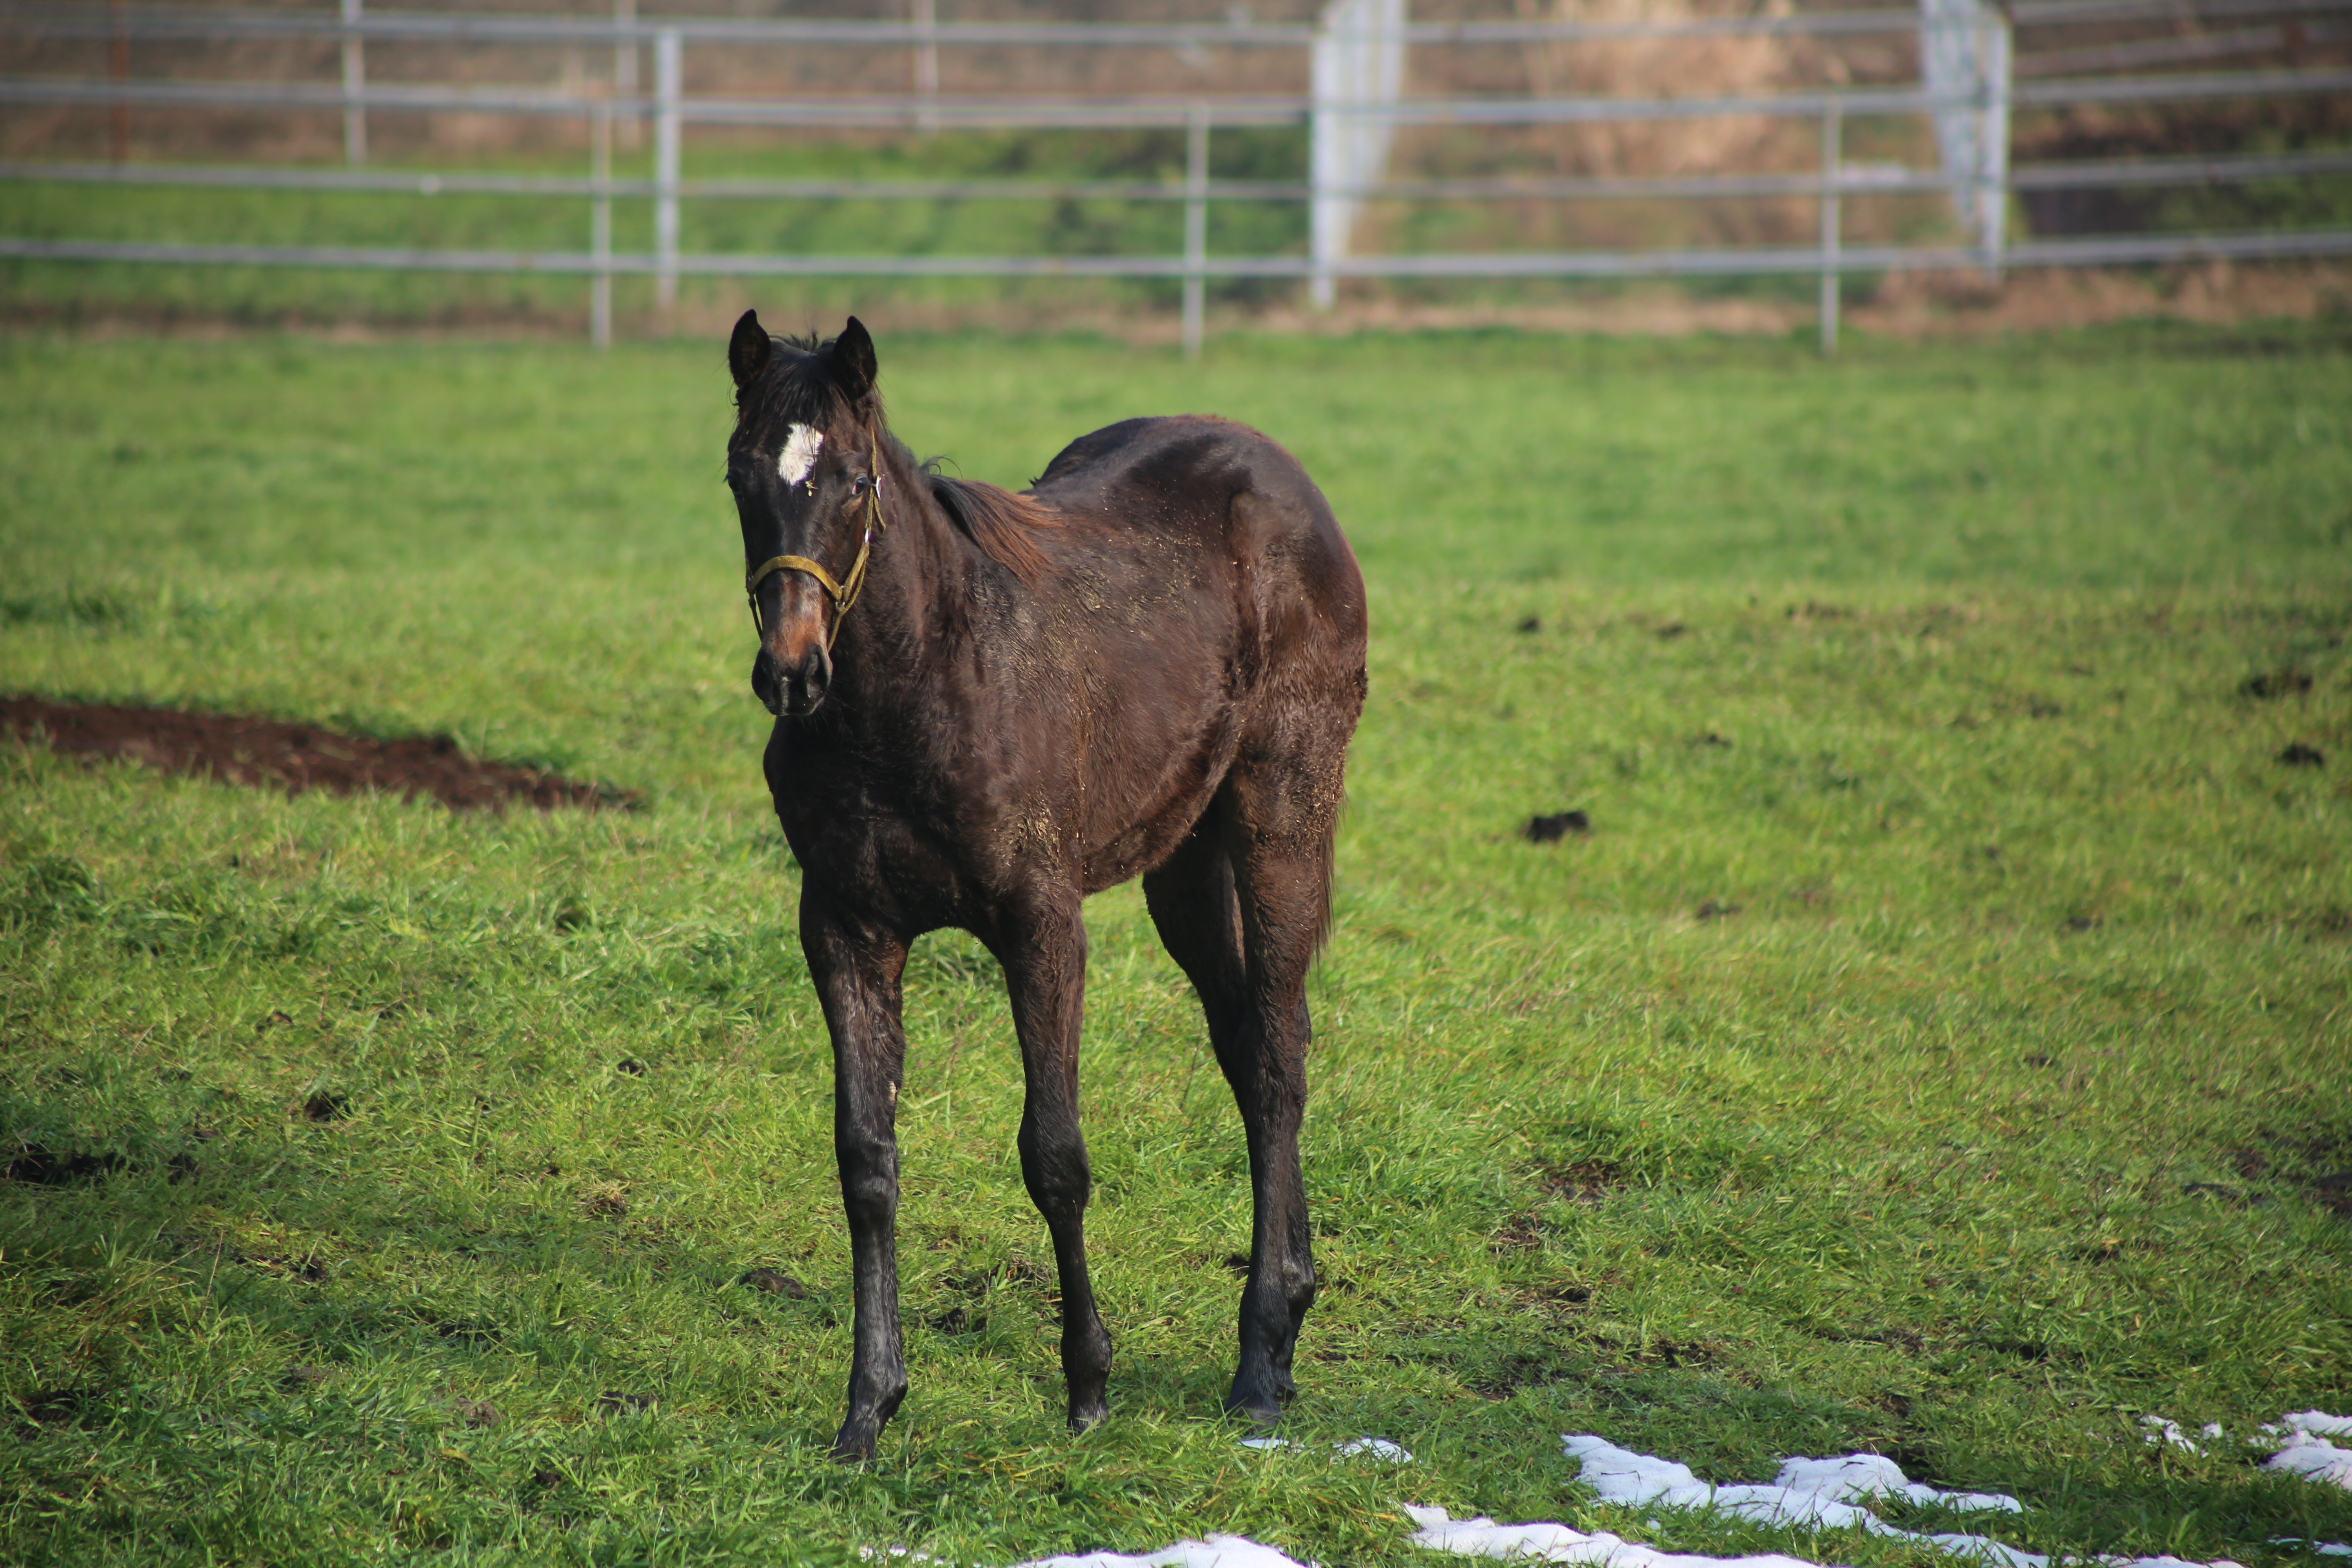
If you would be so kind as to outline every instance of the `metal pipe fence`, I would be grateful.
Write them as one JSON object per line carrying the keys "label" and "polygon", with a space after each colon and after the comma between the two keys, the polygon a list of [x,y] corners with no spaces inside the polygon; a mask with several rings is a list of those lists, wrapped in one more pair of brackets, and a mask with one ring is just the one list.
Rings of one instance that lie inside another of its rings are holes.
{"label": "metal pipe fence", "polygon": [[[415,195],[519,195],[589,202],[589,248],[581,252],[300,246],[185,245],[0,237],[0,258],[586,276],[593,340],[611,341],[613,279],[649,275],[665,310],[684,277],[1105,278],[1178,279],[1185,346],[1198,350],[1209,279],[1306,279],[1323,296],[1337,279],[1580,279],[1819,274],[1823,348],[1834,347],[1840,277],[1891,269],[2085,266],[2352,255],[2352,229],[2313,229],[2006,241],[1999,217],[2023,191],[2305,179],[2352,173],[2352,150],[2008,165],[2008,121],[2019,109],[2352,93],[2352,68],[2330,68],[2046,79],[2010,58],[2009,26],[2173,18],[2179,10],[2135,0],[2018,0],[2003,20],[1970,0],[1922,0],[1921,8],[1703,19],[1665,26],[1532,21],[1402,23],[1402,6],[1340,0],[1323,25],[940,22],[923,0],[912,22],[638,17],[630,0],[606,18],[383,12],[339,0],[335,11],[243,11],[0,4],[0,36],[72,39],[331,38],[341,45],[341,82],[0,77],[0,105],[341,112],[347,166],[341,169],[16,161],[0,163],[0,180]],[[1716,98],[1402,96],[1402,47],[1802,36],[1847,38],[1874,33],[1919,36],[1924,58],[1958,41],[1977,51],[1954,86],[1864,87]],[[732,256],[682,253],[679,206],[688,200],[1063,200],[1074,197],[1183,204],[1182,252],[1175,256]],[[688,126],[855,129],[1181,129],[1186,169],[1181,181],[685,179],[681,149]],[[1344,220],[1333,244],[1321,216],[1370,202],[1597,201],[1811,196],[1820,216],[1816,246],[1349,256]],[[1812,173],[1391,180],[1380,157],[1321,153],[1322,138],[1359,129],[1379,145],[1403,127],[1522,127],[1687,121],[1733,116],[1815,121],[1820,162]],[[1354,76],[1317,69],[1308,93],[952,94],[938,91],[938,50],[955,47],[1267,47],[1326,52],[1342,45],[1372,64]],[[580,119],[590,129],[588,177],[366,170],[366,117],[453,111]],[[917,91],[757,97],[685,91],[688,45],[858,46],[913,49]],[[362,50],[366,41],[608,45],[615,50],[613,82],[597,89],[370,81]],[[1970,219],[1973,246],[1853,245],[1842,241],[1847,197],[1939,193]],[[1309,255],[1212,256],[1206,221],[1213,203],[1303,203],[1318,217]],[[1318,151],[1303,180],[1215,180],[1209,174],[1214,130],[1304,123],[1315,127]],[[1925,116],[1945,135],[1945,167],[1936,170],[1847,163],[1842,145],[1853,120]],[[2043,58],[2124,66],[2221,57],[2231,35],[2209,35],[2170,53],[2127,42]],[[2339,13],[2342,0],[2197,0],[2200,18]],[[642,254],[613,249],[613,202],[651,200],[654,245]],[[618,129],[651,131],[653,177],[614,179],[611,146]],[[2248,47],[2270,48],[2286,26],[2328,37],[2327,22],[2238,30]],[[651,91],[635,82],[638,48],[651,46]]]}

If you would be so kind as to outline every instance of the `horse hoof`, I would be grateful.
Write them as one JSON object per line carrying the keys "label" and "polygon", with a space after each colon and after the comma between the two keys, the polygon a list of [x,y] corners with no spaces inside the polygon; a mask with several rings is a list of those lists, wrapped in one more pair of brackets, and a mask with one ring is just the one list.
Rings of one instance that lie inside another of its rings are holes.
{"label": "horse hoof", "polygon": [[1252,1436],[1268,1436],[1275,1432],[1281,1421],[1282,1412],[1277,1405],[1256,1406],[1236,1402],[1228,1402],[1224,1414],[1246,1423],[1252,1429]]}
{"label": "horse hoof", "polygon": [[1068,1415],[1069,1430],[1075,1435],[1082,1434],[1107,1419],[1108,1413],[1107,1403],[1098,1400],[1084,1407],[1073,1406]]}
{"label": "horse hoof", "polygon": [[837,1463],[850,1465],[869,1462],[876,1457],[876,1438],[874,1435],[856,1435],[845,1428],[835,1437],[830,1457]]}

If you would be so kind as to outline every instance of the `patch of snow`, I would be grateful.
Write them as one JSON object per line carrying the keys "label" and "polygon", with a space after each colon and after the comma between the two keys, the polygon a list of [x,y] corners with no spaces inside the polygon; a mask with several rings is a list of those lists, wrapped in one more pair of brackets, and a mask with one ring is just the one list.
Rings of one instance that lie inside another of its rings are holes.
{"label": "patch of snow", "polygon": [[[1413,1462],[1412,1455],[1397,1444],[1374,1436],[1361,1436],[1336,1446],[1331,1451],[1332,1458],[1369,1458],[1393,1464],[1409,1464]],[[1240,1446],[1262,1451],[1295,1449],[1304,1450],[1307,1446],[1282,1436],[1259,1436],[1240,1439]]]}
{"label": "patch of snow", "polygon": [[1665,1553],[1604,1531],[1588,1534],[1554,1521],[1507,1526],[1483,1517],[1454,1521],[1444,1509],[1402,1506],[1418,1529],[1411,1543],[1426,1549],[1457,1554],[1502,1559],[1533,1559],[1599,1568],[1816,1568],[1801,1560],[1777,1554],[1732,1559]]}
{"label": "patch of snow", "polygon": [[[1588,1434],[1563,1436],[1563,1450],[1581,1463],[1580,1479],[1610,1502],[1713,1511],[1765,1524],[1860,1529],[1875,1535],[1916,1542],[1993,1568],[2050,1568],[2051,1559],[1983,1536],[1957,1532],[1915,1532],[1888,1525],[1862,1504],[1883,1498],[1956,1510],[2023,1512],[2022,1504],[2006,1494],[1953,1493],[1907,1480],[1895,1462],[1877,1455],[1853,1455],[1841,1459],[1790,1459],[1783,1463],[1773,1485],[1712,1485],[1700,1481],[1685,1466],[1622,1449]],[[2178,1558],[2101,1559],[2106,1568],[2189,1568]],[[1654,1556],[1640,1565],[1717,1563],[1724,1560]],[[2239,1568],[2223,1559],[2209,1568]],[[1632,1561],[1611,1568],[1637,1568]]]}
{"label": "patch of snow", "polygon": [[1784,1462],[1771,1485],[1713,1485],[1699,1480],[1686,1466],[1632,1452],[1589,1435],[1569,1435],[1562,1437],[1563,1451],[1581,1463],[1580,1479],[1599,1492],[1601,1500],[1633,1506],[1657,1504],[1671,1508],[1715,1510],[1764,1524],[1796,1524],[1820,1528],[1862,1528],[1876,1533],[1907,1534],[1883,1524],[1862,1503],[1879,1498],[1966,1510],[2023,1511],[2016,1499],[2000,1494],[1953,1493],[1907,1480],[1897,1464],[1883,1456],[1857,1454],[1836,1459],[1793,1458]]}
{"label": "patch of snow", "polygon": [[1133,1555],[1105,1552],[1044,1558],[1019,1564],[1016,1568],[1308,1568],[1276,1549],[1239,1536],[1213,1535],[1202,1540],[1186,1540],[1150,1553]]}
{"label": "patch of snow", "polygon": [[2313,1410],[2287,1414],[2280,1422],[2261,1427],[2262,1433],[2281,1441],[2279,1451],[2264,1463],[2264,1469],[2297,1475],[2316,1483],[2335,1485],[2352,1491],[2352,1448],[2339,1447],[2328,1439],[2337,1436],[2352,1438],[2352,1418]]}
{"label": "patch of snow", "polygon": [[[1687,1466],[1624,1449],[1591,1435],[1564,1435],[1563,1450],[1580,1464],[1580,1479],[1611,1504],[1717,1513],[1763,1524],[1822,1529],[1855,1528],[1878,1536],[1915,1542],[1987,1568],[2051,1568],[2052,1559],[1978,1534],[1906,1531],[1880,1520],[1865,1504],[1889,1500],[1962,1511],[2024,1512],[2022,1503],[2007,1494],[1947,1491],[1908,1479],[1895,1461],[1875,1455],[1786,1459],[1770,1485],[1702,1482]],[[1402,1505],[1416,1529],[1411,1544],[1454,1555],[1577,1564],[1581,1568],[1821,1568],[1801,1559],[1775,1554],[1727,1558],[1668,1552],[1603,1531],[1587,1533],[1553,1521],[1506,1525],[1484,1517],[1455,1521],[1444,1509]],[[1213,1535],[1138,1555],[1104,1552],[1034,1559],[1014,1568],[1317,1568],[1243,1536]],[[2266,1467],[2352,1489],[2352,1448],[2337,1447],[2329,1437],[2352,1437],[2352,1418],[2313,1411],[2292,1414],[2265,1430],[2286,1440]],[[1412,1455],[1387,1439],[1363,1436],[1333,1447],[1332,1458],[1370,1458],[1393,1464],[1412,1464]],[[2201,1565],[2171,1556],[2110,1557],[2091,1560],[2099,1568],[2242,1568],[2228,1559]],[[2147,1441],[2203,1452],[2174,1422],[2148,1415]],[[2273,1544],[2302,1546],[2320,1555],[2352,1557],[2352,1546],[2276,1537]],[[1243,1438],[1243,1446],[1264,1451],[1307,1447],[1286,1437]],[[934,1559],[894,1546],[886,1554],[918,1563]],[[2198,1436],[2210,1441],[2224,1438],[2220,1424],[2207,1424]],[[860,1553],[870,1560],[886,1555],[868,1547]],[[1647,1518],[1649,1530],[1664,1528],[1657,1518]]]}
{"label": "patch of snow", "polygon": [[2305,1479],[2352,1490],[2352,1449],[2340,1448],[2322,1437],[2293,1442],[2263,1463],[2264,1469],[2299,1475]]}
{"label": "patch of snow", "polygon": [[1338,1446],[1333,1456],[1339,1458],[1364,1457],[1392,1464],[1410,1464],[1413,1462],[1413,1456],[1399,1445],[1379,1437],[1361,1436]]}

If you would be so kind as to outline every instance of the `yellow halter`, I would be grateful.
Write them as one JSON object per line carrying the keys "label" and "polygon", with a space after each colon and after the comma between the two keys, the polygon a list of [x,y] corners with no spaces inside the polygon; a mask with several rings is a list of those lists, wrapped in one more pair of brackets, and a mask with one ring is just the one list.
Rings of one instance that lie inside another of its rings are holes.
{"label": "yellow halter", "polygon": [[871,483],[866,494],[867,517],[861,545],[846,577],[837,580],[822,563],[797,554],[781,554],[765,561],[746,574],[745,586],[757,632],[764,638],[765,628],[757,595],[758,587],[771,575],[780,571],[798,571],[813,576],[823,587],[835,609],[824,643],[828,653],[842,622],[862,592],[875,535],[886,528],[879,498],[884,479],[878,435],[869,432]]}

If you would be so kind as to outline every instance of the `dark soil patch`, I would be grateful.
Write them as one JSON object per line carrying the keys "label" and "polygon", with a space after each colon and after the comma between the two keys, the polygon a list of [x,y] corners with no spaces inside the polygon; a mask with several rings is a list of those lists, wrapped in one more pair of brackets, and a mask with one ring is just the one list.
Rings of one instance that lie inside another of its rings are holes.
{"label": "dark soil patch", "polygon": [[1575,1366],[1553,1355],[1514,1355],[1504,1360],[1500,1364],[1464,1379],[1465,1386],[1484,1398],[1496,1402],[1510,1399],[1520,1388],[1543,1386],[1574,1378],[1578,1370]]}
{"label": "dark soil patch", "polygon": [[1612,1190],[1623,1184],[1623,1173],[1606,1161],[1589,1160],[1563,1166],[1546,1167],[1542,1173],[1543,1181],[1554,1197],[1585,1205],[1597,1205]]}
{"label": "dark soil patch", "polygon": [[1036,1287],[1051,1292],[1058,1290],[1058,1278],[1053,1269],[1024,1258],[1012,1258],[1003,1264],[999,1276],[1006,1285]]}
{"label": "dark soil patch", "polygon": [[599,1414],[608,1415],[642,1413],[652,1409],[657,1402],[655,1395],[607,1389],[595,1400],[595,1408]]}
{"label": "dark soil patch", "polygon": [[296,1114],[302,1119],[321,1122],[347,1119],[351,1113],[351,1102],[348,1096],[338,1093],[320,1092],[310,1097],[297,1109]]}
{"label": "dark soil patch", "polygon": [[53,1388],[35,1391],[21,1396],[20,1403],[25,1415],[37,1426],[60,1426],[71,1425],[98,1402],[89,1391],[73,1388]]}
{"label": "dark soil patch", "polygon": [[471,759],[446,735],[384,741],[263,719],[149,708],[59,702],[22,695],[0,698],[0,731],[26,744],[43,741],[57,753],[87,760],[124,759],[173,772],[295,794],[316,788],[345,795],[372,790],[432,798],[451,808],[502,810],[516,803],[535,807],[635,808],[642,797],[604,784],[582,783],[520,764]]}
{"label": "dark soil patch", "polygon": [[2277,754],[2276,761],[2287,766],[2322,766],[2325,763],[2325,754],[2317,749],[2302,742],[2293,742]]}
{"label": "dark soil patch", "polygon": [[1591,831],[1588,814],[1581,810],[1571,810],[1555,815],[1532,816],[1521,830],[1521,836],[1531,842],[1540,844],[1558,841],[1572,834],[1582,836]]}
{"label": "dark soil patch", "polygon": [[2313,1196],[2317,1203],[2342,1216],[2352,1219],[2352,1170],[2322,1176],[2311,1184]]}
{"label": "dark soil patch", "polygon": [[2050,1345],[2044,1342],[2014,1338],[1994,1338],[1981,1342],[1986,1349],[2033,1363],[2053,1363],[2066,1364],[2078,1364],[2084,1360],[2079,1351]]}
{"label": "dark soil patch", "polygon": [[56,1186],[91,1182],[129,1167],[131,1163],[118,1152],[66,1152],[36,1146],[19,1149],[0,1164],[0,1180]]}
{"label": "dark soil patch", "polygon": [[2244,1206],[2247,1200],[2244,1193],[2238,1188],[2222,1184],[2200,1182],[2192,1182],[2184,1184],[2180,1189],[2184,1194],[2210,1196],[2232,1206]]}
{"label": "dark soil patch", "polygon": [[1514,1217],[1489,1237],[1490,1249],[1498,1253],[1535,1250],[1543,1245],[1543,1227],[1538,1215],[1529,1213]]}

